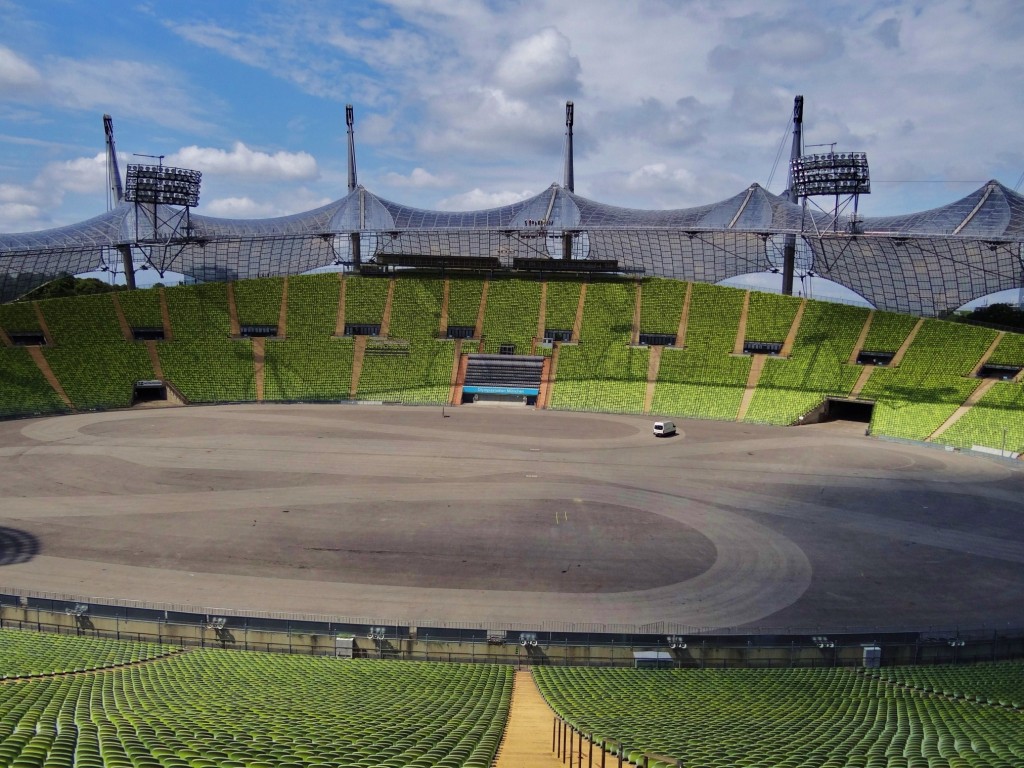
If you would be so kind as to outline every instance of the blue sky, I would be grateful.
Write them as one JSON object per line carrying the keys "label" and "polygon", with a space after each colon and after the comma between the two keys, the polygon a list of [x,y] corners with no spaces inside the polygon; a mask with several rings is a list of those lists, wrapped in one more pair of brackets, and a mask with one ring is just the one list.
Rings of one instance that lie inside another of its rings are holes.
{"label": "blue sky", "polygon": [[[565,100],[576,102],[576,191],[607,203],[650,208],[694,206],[729,197],[755,181],[767,185],[780,142],[786,139],[794,94],[804,94],[806,140],[869,153],[874,191],[860,205],[868,216],[917,210],[951,202],[993,177],[1013,188],[1024,173],[1024,69],[1019,46],[1024,37],[1024,5],[1017,0],[963,0],[822,2],[743,0],[527,1],[395,0],[380,2],[114,2],[110,0],[0,0],[0,232],[24,231],[71,223],[106,210],[102,114],[112,113],[122,166],[136,153],[167,156],[165,162],[204,171],[200,214],[256,217],[298,212],[343,196],[346,186],[344,104],[355,104],[359,181],[382,196],[427,208],[468,209],[503,204],[537,192],[561,178]],[[785,185],[784,162],[768,188],[778,193]]]}

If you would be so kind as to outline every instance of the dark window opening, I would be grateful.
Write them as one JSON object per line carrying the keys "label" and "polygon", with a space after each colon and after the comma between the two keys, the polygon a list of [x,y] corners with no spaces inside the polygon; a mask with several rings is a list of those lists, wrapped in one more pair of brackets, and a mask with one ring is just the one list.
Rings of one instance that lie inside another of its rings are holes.
{"label": "dark window opening", "polygon": [[510,343],[500,344],[499,350],[499,354],[504,355],[515,355],[515,345]]}
{"label": "dark window opening", "polygon": [[548,343],[555,342],[571,342],[572,336],[572,329],[562,329],[546,328],[544,332],[544,341]]}
{"label": "dark window opening", "polygon": [[1022,370],[1021,366],[1004,365],[994,364],[984,364],[977,373],[978,378],[991,379],[996,379],[1006,381],[1013,380]]}
{"label": "dark window opening", "polygon": [[448,326],[447,331],[447,338],[452,339],[470,339],[474,337],[475,331],[475,326]]}
{"label": "dark window opening", "polygon": [[350,323],[346,323],[344,336],[378,336],[381,328],[380,324]]}
{"label": "dark window opening", "polygon": [[276,325],[240,325],[240,335],[247,338],[256,337],[276,337],[278,329]]}
{"label": "dark window opening", "polygon": [[858,355],[857,360],[857,364],[864,365],[868,365],[885,366],[890,364],[895,355],[894,352],[871,351],[863,350]]}
{"label": "dark window opening", "polygon": [[745,340],[743,348],[744,353],[753,354],[759,354],[776,355],[780,354],[783,346],[783,342],[773,342]]}
{"label": "dark window opening", "polygon": [[639,333],[639,342],[641,345],[656,346],[674,346],[676,341],[676,334],[652,333]]}
{"label": "dark window opening", "polygon": [[161,340],[165,339],[164,329],[160,327],[140,327],[136,328],[132,328],[132,333],[134,341]]}
{"label": "dark window opening", "polygon": [[43,332],[9,332],[8,335],[11,341],[14,346],[42,346],[46,345],[46,340]]}

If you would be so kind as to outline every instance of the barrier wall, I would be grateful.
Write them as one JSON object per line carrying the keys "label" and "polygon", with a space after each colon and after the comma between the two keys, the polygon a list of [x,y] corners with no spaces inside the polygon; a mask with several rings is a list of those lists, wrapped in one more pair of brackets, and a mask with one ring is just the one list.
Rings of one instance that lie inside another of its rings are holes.
{"label": "barrier wall", "polygon": [[672,649],[666,635],[585,634],[536,632],[537,644],[520,645],[518,631],[501,634],[471,630],[419,627],[369,627],[364,625],[237,616],[217,617],[166,610],[164,617],[127,617],[124,607],[79,603],[56,604],[53,600],[38,601],[14,595],[0,595],[0,627],[162,643],[187,647],[208,647],[317,655],[337,655],[340,638],[350,638],[353,657],[405,660],[499,663],[518,665],[638,666],[635,653],[659,651],[667,655],[654,662],[642,661],[638,664],[663,667],[803,667],[862,666],[865,646],[881,647],[881,665],[942,664],[1024,658],[1024,629],[960,631],[957,635],[910,632],[819,636],[734,634],[678,637]]}

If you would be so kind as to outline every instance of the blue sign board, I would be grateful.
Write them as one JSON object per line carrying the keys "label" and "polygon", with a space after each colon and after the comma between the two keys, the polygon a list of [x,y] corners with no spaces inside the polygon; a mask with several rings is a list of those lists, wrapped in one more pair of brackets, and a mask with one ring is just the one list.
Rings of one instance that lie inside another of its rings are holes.
{"label": "blue sign board", "polygon": [[523,388],[492,386],[463,386],[463,392],[470,394],[489,394],[519,396],[535,396],[539,395],[539,388]]}

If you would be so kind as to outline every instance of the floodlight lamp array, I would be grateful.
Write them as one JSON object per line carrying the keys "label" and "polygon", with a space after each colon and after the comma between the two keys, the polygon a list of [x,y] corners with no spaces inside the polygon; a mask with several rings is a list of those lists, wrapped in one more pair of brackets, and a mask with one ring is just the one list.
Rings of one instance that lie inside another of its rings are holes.
{"label": "floodlight lamp array", "polygon": [[198,204],[202,173],[194,170],[150,165],[128,164],[126,175],[125,199],[130,202],[169,205],[187,207],[194,207]]}
{"label": "floodlight lamp array", "polygon": [[870,193],[870,176],[866,152],[830,152],[818,154],[802,156],[792,161],[793,192],[800,197],[823,195],[853,195]]}

